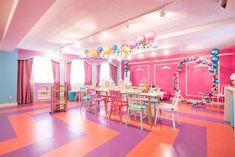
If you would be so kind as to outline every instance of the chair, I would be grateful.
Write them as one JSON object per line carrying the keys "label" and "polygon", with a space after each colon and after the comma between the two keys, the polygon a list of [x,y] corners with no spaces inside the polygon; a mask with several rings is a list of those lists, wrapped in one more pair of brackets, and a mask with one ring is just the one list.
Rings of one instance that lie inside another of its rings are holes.
{"label": "chair", "polygon": [[93,105],[94,107],[96,100],[96,95],[95,90],[91,89],[90,89],[87,87],[81,87],[80,90],[81,94],[80,109],[81,111],[81,109],[84,105],[87,111],[88,109],[91,110],[92,108]]}
{"label": "chair", "polygon": [[[126,125],[128,124],[128,120],[130,115],[134,115],[136,120],[136,116],[139,116],[140,118],[140,127],[142,131],[143,129],[142,122],[145,117],[146,119],[146,116],[144,116],[144,111],[148,112],[148,108],[141,99],[140,94],[142,92],[138,91],[128,91],[127,94],[128,106],[126,120]],[[131,113],[132,112],[134,113]]]}
{"label": "chair", "polygon": [[[164,118],[170,120],[172,120],[174,131],[175,129],[175,111],[179,110],[178,109],[178,105],[180,98],[180,92],[182,91],[179,91],[175,93],[175,96],[171,104],[163,103],[158,104],[157,106],[157,110],[154,123],[155,126],[157,122],[157,118]],[[167,112],[165,116],[161,114],[159,115],[158,116],[158,111],[164,111],[171,112],[171,115],[170,116],[166,116],[170,114],[168,113]]]}
{"label": "chair", "polygon": [[119,113],[120,122],[122,122],[122,111],[123,107],[127,107],[127,102],[122,101],[120,90],[110,90],[111,106],[110,112],[109,115],[109,119],[110,119],[113,112],[115,113],[115,111],[118,111]]}
{"label": "chair", "polygon": [[226,84],[222,86],[220,94],[215,94],[216,98],[217,98],[217,102],[219,102],[223,103],[224,101],[224,96],[225,98],[224,92],[224,88],[230,86],[229,84]]}

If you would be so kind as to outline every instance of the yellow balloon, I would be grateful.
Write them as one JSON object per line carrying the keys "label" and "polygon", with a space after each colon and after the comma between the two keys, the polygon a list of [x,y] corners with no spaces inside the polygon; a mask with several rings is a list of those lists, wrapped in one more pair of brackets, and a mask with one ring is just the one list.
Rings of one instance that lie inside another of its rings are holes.
{"label": "yellow balloon", "polygon": [[129,53],[131,50],[131,48],[130,47],[126,47],[125,49],[125,53]]}
{"label": "yellow balloon", "polygon": [[97,56],[97,50],[91,50],[91,57],[96,58]]}

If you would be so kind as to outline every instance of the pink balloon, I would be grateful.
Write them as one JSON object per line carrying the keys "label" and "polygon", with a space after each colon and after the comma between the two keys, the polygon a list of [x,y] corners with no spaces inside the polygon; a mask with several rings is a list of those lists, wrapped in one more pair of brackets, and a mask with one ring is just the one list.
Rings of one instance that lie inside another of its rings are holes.
{"label": "pink balloon", "polygon": [[135,48],[137,45],[138,44],[134,41],[130,41],[129,44],[130,49],[131,48]]}
{"label": "pink balloon", "polygon": [[158,43],[156,41],[152,43],[152,48],[157,48],[158,47]]}
{"label": "pink balloon", "polygon": [[138,37],[137,40],[138,43],[144,43],[145,39],[145,37],[141,35],[141,36]]}
{"label": "pink balloon", "polygon": [[155,32],[154,32],[150,31],[152,32],[148,32],[145,34],[145,38],[148,40],[154,40],[154,39],[156,36]]}
{"label": "pink balloon", "polygon": [[120,46],[125,46],[126,45],[126,41],[124,40],[122,40],[120,44],[122,45]]}

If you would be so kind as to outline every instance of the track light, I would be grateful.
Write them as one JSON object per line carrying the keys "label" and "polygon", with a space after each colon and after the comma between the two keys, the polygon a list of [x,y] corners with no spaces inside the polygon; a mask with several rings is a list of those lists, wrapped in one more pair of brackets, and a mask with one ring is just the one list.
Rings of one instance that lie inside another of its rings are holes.
{"label": "track light", "polygon": [[163,7],[160,12],[160,17],[165,17],[166,12],[165,11]]}

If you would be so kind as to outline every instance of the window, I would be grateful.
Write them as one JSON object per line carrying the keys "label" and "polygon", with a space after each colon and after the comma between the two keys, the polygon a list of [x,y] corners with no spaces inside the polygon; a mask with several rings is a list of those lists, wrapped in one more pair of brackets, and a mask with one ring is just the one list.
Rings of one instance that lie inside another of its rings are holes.
{"label": "window", "polygon": [[109,81],[110,79],[110,70],[109,63],[105,62],[100,64],[102,65],[101,66],[100,69],[101,67],[100,72],[100,80],[102,80]]}
{"label": "window", "polygon": [[80,60],[73,60],[72,63],[71,67],[70,82],[73,90],[76,86],[83,85],[84,85],[85,81],[85,76],[84,65],[84,61]]}
{"label": "window", "polygon": [[34,57],[33,61],[32,72],[31,79],[33,82],[34,83],[54,83],[52,67],[52,64],[51,59],[43,57]]}

